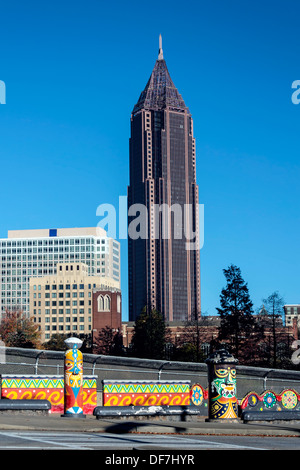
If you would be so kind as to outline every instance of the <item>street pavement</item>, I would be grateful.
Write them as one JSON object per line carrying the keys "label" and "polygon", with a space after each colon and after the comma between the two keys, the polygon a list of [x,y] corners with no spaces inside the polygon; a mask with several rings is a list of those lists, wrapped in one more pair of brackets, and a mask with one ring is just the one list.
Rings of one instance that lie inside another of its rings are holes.
{"label": "street pavement", "polygon": [[124,418],[98,419],[92,415],[86,415],[85,418],[73,418],[63,417],[59,414],[48,414],[50,415],[4,412],[0,412],[0,431],[11,431],[15,430],[24,431],[86,432],[93,433],[103,433],[120,434],[131,433],[154,434],[194,435],[211,436],[236,436],[291,437],[300,437],[300,422],[275,422],[271,423],[263,422],[254,422],[244,423],[243,421],[233,422],[228,421],[207,422],[205,417],[196,419],[190,419],[186,421],[172,421],[163,417],[152,419],[148,418],[144,420],[128,417]]}

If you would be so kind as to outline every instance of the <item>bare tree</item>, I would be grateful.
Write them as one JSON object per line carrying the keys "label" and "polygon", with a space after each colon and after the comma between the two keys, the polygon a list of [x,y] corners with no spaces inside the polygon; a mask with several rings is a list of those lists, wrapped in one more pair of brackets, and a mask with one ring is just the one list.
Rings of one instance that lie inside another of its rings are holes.
{"label": "bare tree", "polygon": [[265,299],[263,299],[263,304],[259,312],[258,319],[260,323],[264,326],[264,329],[270,332],[268,335],[268,348],[272,367],[276,367],[278,363],[279,357],[279,347],[281,340],[285,340],[285,334],[283,339],[282,336],[283,334],[280,328],[280,325],[282,328],[282,317],[283,313],[284,299],[279,295],[278,291],[275,291]]}

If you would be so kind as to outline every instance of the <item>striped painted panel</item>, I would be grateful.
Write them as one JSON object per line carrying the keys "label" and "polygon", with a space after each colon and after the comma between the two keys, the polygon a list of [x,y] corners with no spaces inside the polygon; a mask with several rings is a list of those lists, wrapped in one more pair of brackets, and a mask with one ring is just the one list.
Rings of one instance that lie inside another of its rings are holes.
{"label": "striped painted panel", "polygon": [[102,381],[103,387],[103,405],[106,406],[158,406],[162,405],[175,406],[173,405],[181,406],[190,404],[190,381],[108,381]]}

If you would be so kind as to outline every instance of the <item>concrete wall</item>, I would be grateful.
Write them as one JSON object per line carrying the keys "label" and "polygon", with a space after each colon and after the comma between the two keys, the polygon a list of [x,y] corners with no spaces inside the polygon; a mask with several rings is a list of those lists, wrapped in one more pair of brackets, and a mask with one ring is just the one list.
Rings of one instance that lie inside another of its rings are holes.
{"label": "concrete wall", "polygon": [[[84,362],[84,375],[98,375],[97,383],[98,397],[101,397],[102,387],[102,380],[108,379],[141,380],[190,380],[192,384],[197,382],[206,389],[208,385],[207,376],[207,365],[203,363],[169,362],[134,358],[126,358],[107,356],[99,356],[87,354],[83,354]],[[64,352],[47,351],[15,348],[4,348],[0,354],[0,374],[49,374],[58,375],[63,374],[64,360]],[[239,400],[252,390],[259,394],[266,390],[272,390],[276,393],[281,393],[284,389],[291,388],[300,393],[300,371],[260,368],[237,365],[237,395]]]}

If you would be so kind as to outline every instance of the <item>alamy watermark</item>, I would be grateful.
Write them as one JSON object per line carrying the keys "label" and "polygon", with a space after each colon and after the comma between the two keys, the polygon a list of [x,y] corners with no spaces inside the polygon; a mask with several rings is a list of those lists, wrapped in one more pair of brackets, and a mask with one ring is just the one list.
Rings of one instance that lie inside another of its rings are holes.
{"label": "alamy watermark", "polygon": [[0,104],[6,104],[6,86],[4,81],[0,80]]}
{"label": "alamy watermark", "polygon": [[294,80],[292,84],[292,89],[293,89],[297,90],[293,92],[291,97],[292,103],[296,105],[300,103],[300,80]]}
{"label": "alamy watermark", "polygon": [[300,346],[300,340],[295,340],[292,344],[292,349],[296,349],[292,355],[291,360],[292,363],[296,365],[300,363],[300,348],[297,349],[296,350],[297,346]]}
{"label": "alamy watermark", "polygon": [[127,196],[119,196],[119,205],[118,212],[113,204],[103,204],[99,205],[96,211],[96,215],[102,217],[97,226],[106,230],[107,236],[112,238],[127,239],[128,237],[133,240],[142,239],[148,239],[152,240],[161,239],[185,239],[185,248],[189,251],[202,249],[204,242],[204,204],[184,204],[183,206],[175,203],[170,206],[167,204],[154,204],[150,205],[150,209],[142,204],[134,204],[127,208]]}

